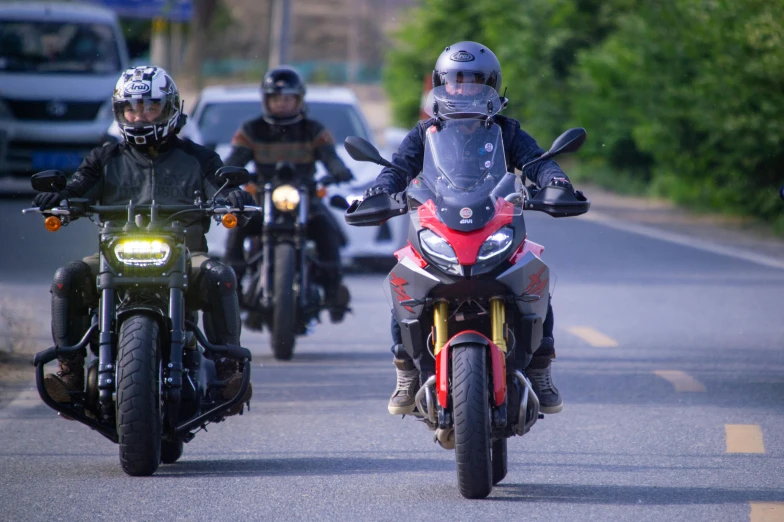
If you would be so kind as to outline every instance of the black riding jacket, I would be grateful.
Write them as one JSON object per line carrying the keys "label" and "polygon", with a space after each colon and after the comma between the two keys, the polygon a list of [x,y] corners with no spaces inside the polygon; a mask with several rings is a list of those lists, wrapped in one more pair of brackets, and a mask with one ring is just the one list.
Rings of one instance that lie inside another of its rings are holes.
{"label": "black riding jacket", "polygon": [[[88,197],[93,203],[105,205],[125,205],[131,200],[136,204],[149,204],[153,201],[163,205],[193,204],[195,191],[201,191],[203,200],[212,197],[220,186],[215,176],[216,170],[223,165],[219,156],[213,151],[188,140],[182,140],[174,136],[159,148],[158,155],[154,158],[123,142],[99,147],[92,150],[69,181],[62,193],[64,197]],[[209,229],[210,219],[199,217],[194,218],[184,214],[181,221],[186,227],[186,246],[192,252],[207,252],[207,244],[204,234]],[[224,196],[229,194],[225,191],[220,195]]]}
{"label": "black riding jacket", "polygon": [[316,173],[315,161],[322,161],[330,174],[335,176],[348,170],[335,151],[334,140],[330,132],[319,122],[305,118],[295,123],[284,125],[272,125],[261,116],[245,122],[232,139],[232,151],[226,161],[226,165],[244,167],[249,161],[254,160],[258,183],[270,180],[274,174],[276,164],[281,161],[289,162],[294,165],[297,175],[311,177]]}
{"label": "black riding jacket", "polygon": [[[411,180],[421,172],[423,166],[425,145],[425,133],[428,128],[436,123],[435,119],[421,120],[408,134],[399,147],[397,153],[393,155],[392,163],[398,168],[384,168],[376,179],[376,185],[382,187],[391,194],[404,191]],[[522,130],[518,121],[497,114],[494,118],[501,130],[507,167],[511,173],[545,152],[528,133]],[[527,168],[523,174],[541,188],[555,177],[568,178],[555,161],[547,160],[535,164]]]}

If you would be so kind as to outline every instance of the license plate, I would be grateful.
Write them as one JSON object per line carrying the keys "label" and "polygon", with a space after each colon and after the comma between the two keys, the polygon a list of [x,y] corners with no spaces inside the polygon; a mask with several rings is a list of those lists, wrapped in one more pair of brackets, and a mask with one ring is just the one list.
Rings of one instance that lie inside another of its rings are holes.
{"label": "license plate", "polygon": [[45,152],[34,152],[32,155],[32,166],[33,170],[60,170],[75,171],[80,165],[84,157],[82,153],[77,152],[55,151],[49,151]]}

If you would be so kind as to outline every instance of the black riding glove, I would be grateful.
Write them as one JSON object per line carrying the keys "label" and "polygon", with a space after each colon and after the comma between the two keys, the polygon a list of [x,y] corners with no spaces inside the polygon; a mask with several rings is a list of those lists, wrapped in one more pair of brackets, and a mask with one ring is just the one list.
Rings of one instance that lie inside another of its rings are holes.
{"label": "black riding glove", "polygon": [[233,207],[237,208],[241,211],[244,211],[244,205],[253,205],[254,202],[253,197],[251,194],[241,189],[236,189],[228,193],[226,198],[228,203]]}
{"label": "black riding glove", "polygon": [[378,186],[373,186],[367,189],[363,195],[363,199],[366,199],[372,196],[379,194],[384,194],[389,192],[385,187],[376,185]]}
{"label": "black riding glove", "polygon": [[337,183],[347,182],[355,178],[354,177],[351,171],[347,169],[345,169],[336,172],[332,175]]}
{"label": "black riding glove", "polygon": [[37,207],[42,211],[50,209],[58,205],[61,200],[65,199],[63,195],[57,192],[45,192],[39,193],[34,197],[32,204]]}

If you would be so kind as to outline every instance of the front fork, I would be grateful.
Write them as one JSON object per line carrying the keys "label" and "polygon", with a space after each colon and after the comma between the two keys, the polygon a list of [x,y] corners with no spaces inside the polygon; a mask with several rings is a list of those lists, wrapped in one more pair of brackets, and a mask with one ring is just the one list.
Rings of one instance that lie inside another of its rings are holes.
{"label": "front fork", "polygon": [[[505,300],[500,297],[494,297],[490,301],[491,340],[506,357],[507,350],[506,337]],[[448,303],[445,299],[434,302],[433,323],[434,355],[436,359],[449,340],[448,321]],[[418,404],[422,403],[421,410],[426,413],[431,423],[435,424],[435,403],[432,399],[432,392],[429,388],[436,383],[437,376],[431,376],[422,387],[423,396],[418,393],[416,399]],[[501,426],[506,425],[506,399],[494,412],[494,422]],[[438,425],[442,428],[448,428],[451,424],[450,414],[442,408],[438,408]],[[441,368],[441,371],[448,371],[448,368]],[[426,399],[426,406],[421,402]]]}

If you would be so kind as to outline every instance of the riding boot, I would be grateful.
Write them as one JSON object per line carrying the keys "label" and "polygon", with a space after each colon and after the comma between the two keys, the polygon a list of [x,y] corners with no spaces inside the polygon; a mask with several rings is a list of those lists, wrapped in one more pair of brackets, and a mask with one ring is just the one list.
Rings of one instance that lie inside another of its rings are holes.
{"label": "riding boot", "polygon": [[68,403],[72,402],[71,393],[84,391],[85,381],[84,361],[85,357],[84,352],[68,358],[63,357],[58,358],[59,366],[59,371],[55,374],[47,374],[44,378],[44,385],[47,392],[55,402],[62,403]]}
{"label": "riding boot", "polygon": [[[529,379],[540,403],[540,413],[553,414],[561,412],[563,408],[563,402],[558,390],[553,383],[551,371],[551,363],[555,358],[554,350],[543,349],[545,353],[539,354],[539,349],[534,355],[528,367],[525,372]],[[543,345],[549,340],[550,344],[550,348],[552,348],[552,338],[544,338]]]}

